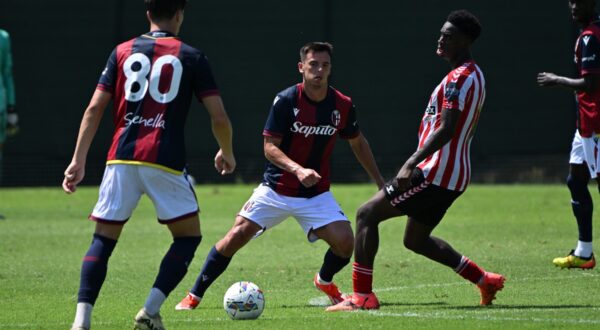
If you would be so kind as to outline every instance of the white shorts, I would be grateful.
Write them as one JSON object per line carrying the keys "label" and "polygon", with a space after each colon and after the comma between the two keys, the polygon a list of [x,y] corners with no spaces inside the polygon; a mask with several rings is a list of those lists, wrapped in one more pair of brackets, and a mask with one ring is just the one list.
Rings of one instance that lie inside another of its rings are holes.
{"label": "white shorts", "polygon": [[93,221],[112,223],[122,223],[128,220],[143,194],[147,194],[153,203],[160,223],[169,223],[187,218],[198,213],[199,209],[194,190],[184,174],[178,175],[170,173],[160,169],[141,165],[111,164],[106,167],[100,189],[98,201],[90,217]]}
{"label": "white shorts", "polygon": [[597,176],[598,169],[600,165],[599,140],[597,136],[586,138],[581,137],[578,131],[576,131],[573,140],[569,163],[572,164],[581,164],[586,163],[592,179],[596,178]]}
{"label": "white shorts", "polygon": [[307,238],[311,243],[319,239],[312,231],[337,221],[349,221],[330,191],[325,192],[311,198],[306,198],[290,197],[279,194],[267,186],[261,184],[254,191],[251,197],[244,205],[238,215],[248,219],[262,227],[262,230],[255,235],[258,236],[268,229],[273,227],[282,222],[289,217],[294,217],[307,235]]}

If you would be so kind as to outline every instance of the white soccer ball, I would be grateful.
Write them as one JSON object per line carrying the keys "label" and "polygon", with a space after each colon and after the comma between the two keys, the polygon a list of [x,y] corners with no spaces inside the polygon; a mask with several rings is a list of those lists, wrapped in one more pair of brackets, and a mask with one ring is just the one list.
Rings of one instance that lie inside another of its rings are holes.
{"label": "white soccer ball", "polygon": [[233,284],[225,293],[223,303],[226,313],[234,320],[256,319],[260,316],[264,309],[265,302],[263,293],[257,285],[251,282],[245,281],[241,281]]}

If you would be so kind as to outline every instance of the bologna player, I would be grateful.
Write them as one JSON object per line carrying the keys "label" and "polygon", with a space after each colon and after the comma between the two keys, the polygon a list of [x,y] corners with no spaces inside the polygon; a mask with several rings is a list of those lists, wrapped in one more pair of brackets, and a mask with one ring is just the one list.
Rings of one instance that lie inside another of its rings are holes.
{"label": "bologna player", "polygon": [[457,252],[446,242],[431,234],[455,199],[464,192],[469,182],[471,173],[469,150],[485,97],[485,81],[481,71],[472,58],[470,48],[479,35],[481,27],[477,18],[465,10],[451,12],[442,27],[436,54],[448,61],[452,68],[432,93],[419,129],[419,141],[417,150],[403,165],[396,176],[358,210],[357,216],[353,278],[354,293],[339,304],[329,307],[327,311],[347,311],[359,309],[379,309],[379,302],[372,290],[374,261],[379,245],[378,224],[390,218],[404,215],[408,216],[404,237],[404,244],[407,248],[432,260],[449,267],[466,279],[477,285],[481,292],[481,305],[489,305],[495,297],[496,292],[502,289],[505,280],[502,275],[486,272],[465,256]]}
{"label": "bologna player", "polygon": [[567,185],[571,194],[572,210],[577,222],[579,234],[577,245],[567,256],[555,258],[552,263],[561,268],[572,268],[591,269],[595,267],[595,260],[592,247],[592,225],[593,203],[588,187],[589,178],[596,179],[600,189],[600,181],[598,177],[600,158],[598,135],[600,131],[600,87],[599,83],[600,71],[600,18],[595,11],[596,0],[568,0],[573,20],[583,29],[575,44],[575,62],[578,71],[579,77],[575,79],[556,75],[548,72],[539,73],[537,79],[539,86],[562,86],[575,90],[578,104],[577,127],[573,140],[571,149],[569,174],[567,178]]}
{"label": "bologna player", "polygon": [[211,118],[213,133],[220,147],[215,158],[215,167],[222,175],[232,172],[236,166],[232,148],[232,129],[207,60],[203,53],[180,41],[177,36],[183,20],[186,0],[145,0],[150,27],[150,32],[118,45],[110,56],[91,101],[84,114],[72,161],[66,170],[62,188],[68,193],[73,193],[83,178],[87,153],[105,108],[112,98],[114,104],[113,121],[116,126],[108,155],[106,168],[100,188],[99,200],[89,218],[97,223],[92,243],[83,260],[77,308],[73,329],[90,329],[92,309],[106,276],[108,260],[116,244],[124,225],[130,217],[142,194],[147,194],[154,204],[159,222],[167,225],[173,237],[173,242],[162,261],[157,276],[144,306],[135,317],[135,328],[140,329],[164,329],[159,311],[165,299],[183,278],[201,240],[198,204],[192,187],[185,177],[185,165],[184,126],[193,94],[204,104]]}
{"label": "bologna player", "polygon": [[289,217],[295,217],[311,242],[322,239],[329,244],[321,269],[313,279],[314,285],[326,294],[333,303],[341,301],[342,295],[333,281],[333,276],[349,263],[353,248],[353,233],[349,222],[330,191],[330,158],[337,137],[348,140],[356,158],[380,189],[384,184],[367,141],[361,132],[357,123],[355,109],[351,99],[328,85],[331,68],[332,45],[321,42],[311,42],[301,48],[298,69],[303,78],[303,82],[286,89],[275,96],[263,133],[265,155],[268,160],[262,183],[256,188],[237,216],[233,227],[211,250],[193,288],[185,298],[176,306],[176,310],[187,310],[196,308],[205,292],[217,277],[224,272],[235,253],[257,235],[273,227]]}

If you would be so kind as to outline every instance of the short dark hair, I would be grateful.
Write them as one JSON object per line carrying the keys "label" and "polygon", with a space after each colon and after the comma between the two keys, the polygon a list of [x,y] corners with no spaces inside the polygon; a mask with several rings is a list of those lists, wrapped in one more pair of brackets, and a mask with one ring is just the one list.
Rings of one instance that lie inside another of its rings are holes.
{"label": "short dark hair", "polygon": [[149,12],[151,17],[155,20],[171,19],[175,14],[178,10],[183,10],[187,4],[187,0],[144,0],[146,7]]}
{"label": "short dark hair", "polygon": [[460,30],[460,31],[471,39],[471,41],[475,41],[479,36],[481,32],[481,25],[477,17],[468,11],[463,9],[459,10],[453,11],[447,16],[447,22],[449,22]]}
{"label": "short dark hair", "polygon": [[306,44],[300,49],[300,59],[303,63],[306,58],[306,56],[310,51],[315,52],[327,52],[331,58],[333,51],[333,47],[330,43],[326,42],[310,42]]}

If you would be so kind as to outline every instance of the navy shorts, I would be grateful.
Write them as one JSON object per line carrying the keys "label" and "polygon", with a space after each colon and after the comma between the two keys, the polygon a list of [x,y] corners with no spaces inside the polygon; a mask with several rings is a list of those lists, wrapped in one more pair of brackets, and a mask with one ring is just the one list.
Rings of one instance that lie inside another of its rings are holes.
{"label": "navy shorts", "polygon": [[442,219],[447,210],[452,204],[462,193],[462,191],[455,191],[446,189],[430,183],[426,181],[421,170],[418,168],[413,171],[410,187],[406,190],[400,191],[397,186],[397,181],[395,177],[384,185],[384,192],[387,199],[391,205],[406,215],[423,224],[435,227]]}

